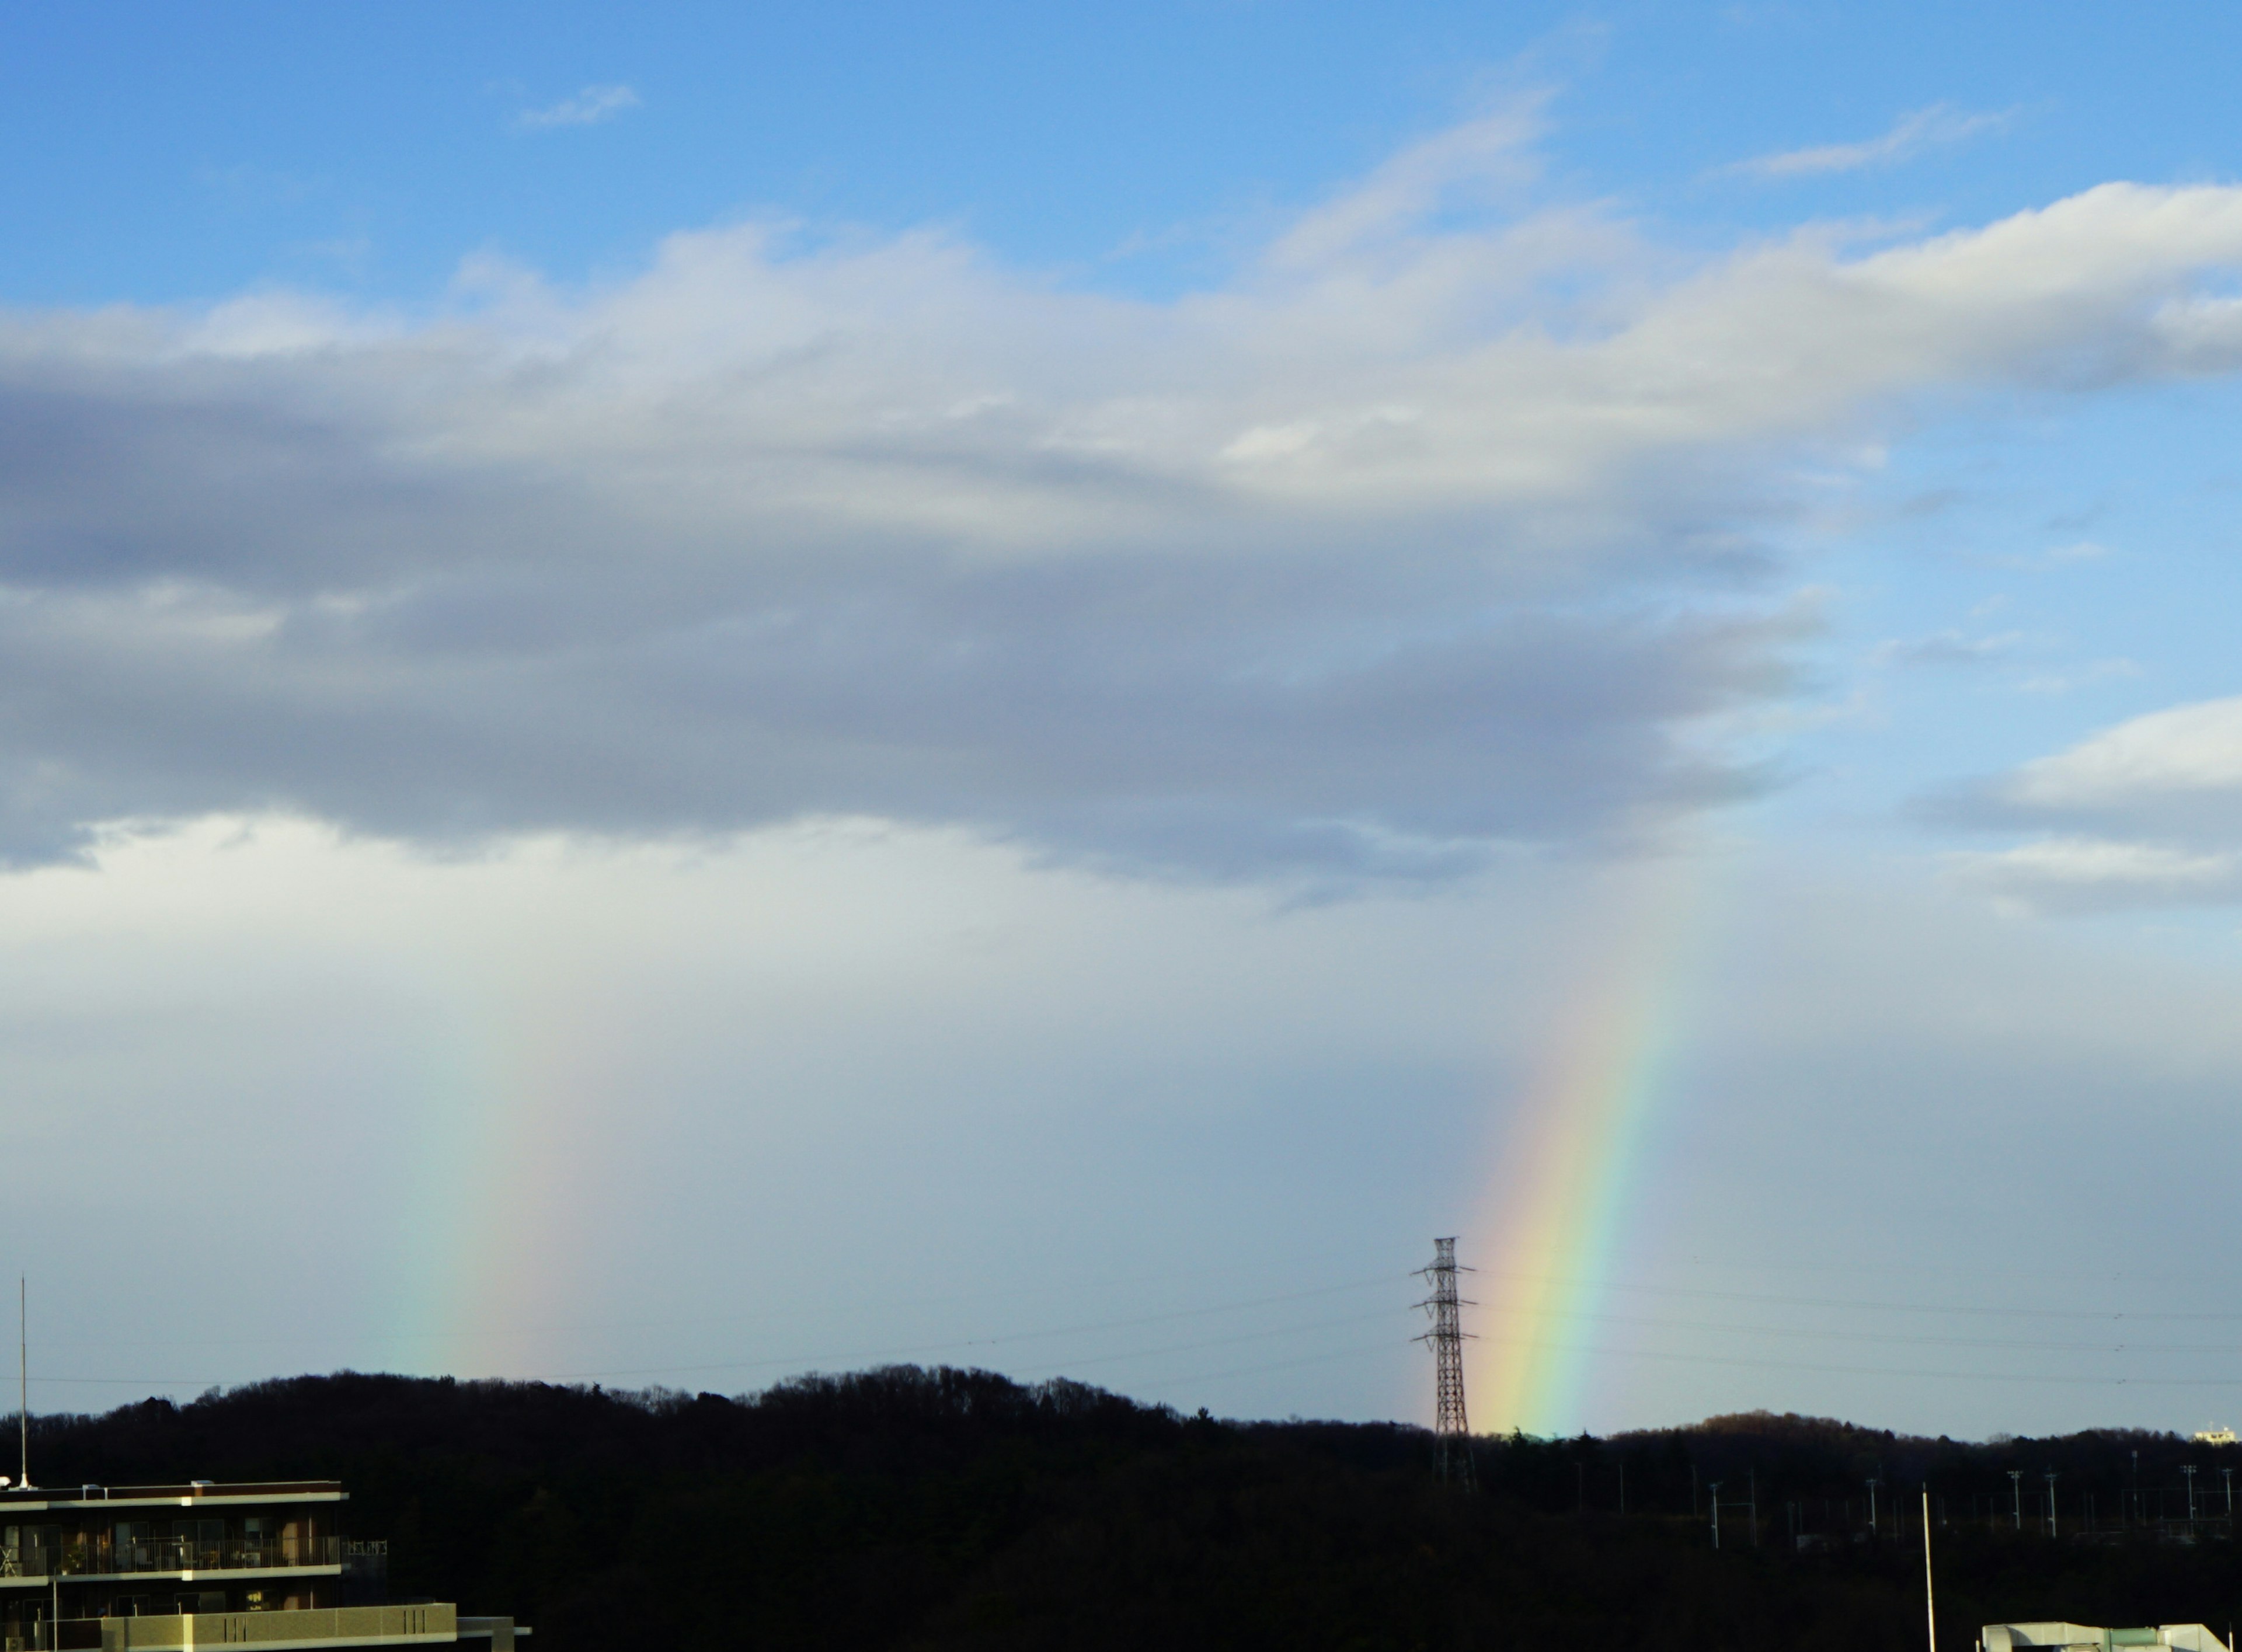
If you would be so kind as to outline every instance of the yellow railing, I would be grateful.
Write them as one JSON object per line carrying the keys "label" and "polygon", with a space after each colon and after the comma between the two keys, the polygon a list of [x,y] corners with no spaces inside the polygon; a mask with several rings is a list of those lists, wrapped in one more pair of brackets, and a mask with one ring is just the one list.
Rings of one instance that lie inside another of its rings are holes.
{"label": "yellow railing", "polygon": [[191,1652],[191,1649],[221,1646],[265,1646],[276,1651],[290,1646],[406,1645],[455,1642],[458,1625],[455,1605],[440,1602],[410,1605],[78,1619],[8,1627],[0,1635],[0,1652]]}

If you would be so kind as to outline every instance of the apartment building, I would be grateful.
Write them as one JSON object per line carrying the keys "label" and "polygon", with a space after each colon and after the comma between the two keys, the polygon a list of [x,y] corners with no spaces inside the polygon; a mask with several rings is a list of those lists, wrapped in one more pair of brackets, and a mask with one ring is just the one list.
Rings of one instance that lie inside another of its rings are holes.
{"label": "apartment building", "polygon": [[504,1617],[460,1618],[453,1603],[387,1601],[385,1546],[345,1537],[343,1516],[348,1495],[337,1481],[54,1487],[0,1487],[0,1652],[171,1652],[216,1645],[257,1645],[267,1652],[467,1643],[507,1652],[527,1632]]}

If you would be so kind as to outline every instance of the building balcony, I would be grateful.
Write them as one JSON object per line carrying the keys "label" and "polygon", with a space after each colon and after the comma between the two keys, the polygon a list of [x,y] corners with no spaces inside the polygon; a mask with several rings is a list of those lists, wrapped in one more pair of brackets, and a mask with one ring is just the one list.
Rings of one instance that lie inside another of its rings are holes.
{"label": "building balcony", "polygon": [[185,1578],[277,1570],[335,1570],[344,1566],[344,1542],[336,1537],[264,1544],[238,1542],[206,1546],[185,1539],[160,1539],[117,1543],[105,1536],[54,1547],[24,1546],[14,1550],[0,1550],[0,1582],[168,1575]]}
{"label": "building balcony", "polygon": [[[0,1652],[184,1652],[216,1646],[255,1646],[267,1652],[329,1652],[353,1647],[449,1645],[458,1642],[460,1626],[453,1603],[78,1619],[0,1627]],[[512,1622],[506,1621],[511,1645]]]}

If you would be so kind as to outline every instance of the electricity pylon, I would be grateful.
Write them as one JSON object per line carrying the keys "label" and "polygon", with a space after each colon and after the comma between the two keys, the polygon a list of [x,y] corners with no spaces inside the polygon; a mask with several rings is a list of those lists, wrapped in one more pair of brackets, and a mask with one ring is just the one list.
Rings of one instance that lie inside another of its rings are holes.
{"label": "electricity pylon", "polygon": [[1432,1294],[1418,1306],[1431,1314],[1433,1327],[1415,1340],[1432,1344],[1436,1363],[1436,1438],[1440,1471],[1443,1481],[1456,1478],[1467,1493],[1475,1490],[1475,1476],[1466,1405],[1461,1345],[1467,1335],[1460,1329],[1460,1306],[1473,1305],[1460,1298],[1457,1277],[1460,1270],[1455,1259],[1455,1238],[1437,1238],[1435,1261],[1418,1273],[1430,1283]]}

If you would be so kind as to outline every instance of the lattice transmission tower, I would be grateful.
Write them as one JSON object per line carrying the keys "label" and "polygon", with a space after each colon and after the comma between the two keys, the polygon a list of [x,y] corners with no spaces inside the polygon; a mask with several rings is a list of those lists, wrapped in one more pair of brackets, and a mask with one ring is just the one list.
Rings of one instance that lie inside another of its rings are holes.
{"label": "lattice transmission tower", "polygon": [[1467,1492],[1475,1490],[1475,1476],[1466,1405],[1461,1345],[1467,1336],[1460,1328],[1460,1306],[1473,1305],[1459,1296],[1458,1273],[1473,1271],[1460,1267],[1455,1259],[1455,1238],[1437,1238],[1435,1261],[1418,1273],[1430,1283],[1432,1294],[1419,1305],[1432,1316],[1432,1327],[1416,1340],[1431,1344],[1436,1360],[1436,1440],[1441,1480],[1456,1479]]}

